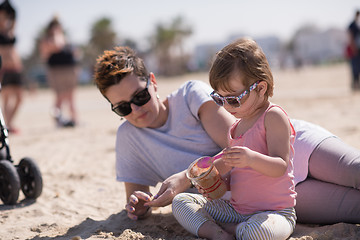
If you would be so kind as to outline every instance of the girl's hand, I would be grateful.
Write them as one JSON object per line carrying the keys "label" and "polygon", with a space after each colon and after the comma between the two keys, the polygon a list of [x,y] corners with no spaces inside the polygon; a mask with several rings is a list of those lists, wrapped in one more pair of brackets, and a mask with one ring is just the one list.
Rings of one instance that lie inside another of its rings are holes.
{"label": "girl's hand", "polygon": [[225,185],[226,183],[227,189],[228,191],[232,190],[230,188],[230,184],[231,176],[230,171],[228,172],[224,175],[221,176],[222,181],[224,181]]}
{"label": "girl's hand", "polygon": [[224,150],[223,157],[222,155],[222,160],[225,166],[231,167],[235,167],[240,168],[249,167],[258,172],[264,175],[271,177],[278,177],[283,176],[286,171],[287,167],[287,160],[283,160],[289,158],[282,158],[276,155],[270,156],[257,152],[245,147],[235,146],[237,147],[232,147]]}
{"label": "girl's hand", "polygon": [[210,201],[214,199],[211,199],[207,193],[200,185],[196,184],[193,185],[197,188],[197,189],[199,193],[203,195],[206,199]]}
{"label": "girl's hand", "polygon": [[225,165],[229,167],[236,167],[241,168],[249,166],[253,153],[253,151],[246,147],[245,147],[236,146],[224,149],[222,157],[222,159]]}

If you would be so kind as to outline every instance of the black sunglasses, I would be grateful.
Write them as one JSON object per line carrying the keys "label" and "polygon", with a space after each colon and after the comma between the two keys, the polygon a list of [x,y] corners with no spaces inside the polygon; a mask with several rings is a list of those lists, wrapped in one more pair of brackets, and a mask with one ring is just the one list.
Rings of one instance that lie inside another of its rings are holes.
{"label": "black sunglasses", "polygon": [[123,102],[115,106],[111,105],[112,111],[119,115],[119,116],[123,117],[131,113],[132,112],[131,103],[132,103],[138,106],[142,106],[147,103],[148,103],[151,98],[151,96],[148,90],[149,84],[150,84],[150,80],[148,76],[147,81],[147,83],[145,89],[144,89],[139,92],[128,102]]}

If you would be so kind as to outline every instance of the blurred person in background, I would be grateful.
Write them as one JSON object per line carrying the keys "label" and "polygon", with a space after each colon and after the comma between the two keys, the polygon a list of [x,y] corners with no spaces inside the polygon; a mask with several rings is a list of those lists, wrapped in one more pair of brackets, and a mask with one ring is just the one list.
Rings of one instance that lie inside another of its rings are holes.
{"label": "blurred person in background", "polygon": [[351,62],[352,74],[352,85],[351,85],[353,90],[359,90],[360,88],[360,84],[359,80],[360,74],[360,12],[358,9],[355,14],[355,18],[354,19],[350,24],[348,28],[349,38],[349,43],[347,49],[347,55]]}
{"label": "blurred person in background", "polygon": [[20,57],[15,48],[16,39],[14,34],[14,30],[16,21],[16,12],[8,0],[6,0],[0,4],[0,55],[2,59],[2,67],[0,71],[1,85],[1,93],[3,104],[2,108],[6,125],[9,133],[18,133],[19,131],[14,125],[14,118],[22,102],[23,96],[23,87],[24,83],[22,75],[23,65]]}
{"label": "blurred person in background", "polygon": [[[40,42],[40,51],[42,59],[47,63],[47,76],[49,85],[55,94],[55,99],[54,108],[52,112],[58,127],[74,127],[77,122],[77,113],[75,104],[74,95],[78,79],[78,68],[76,62],[75,53],[73,47],[68,42],[61,24],[57,17],[54,17],[47,26],[43,37]],[[65,104],[67,104],[70,116],[69,119],[63,117],[64,107]]]}

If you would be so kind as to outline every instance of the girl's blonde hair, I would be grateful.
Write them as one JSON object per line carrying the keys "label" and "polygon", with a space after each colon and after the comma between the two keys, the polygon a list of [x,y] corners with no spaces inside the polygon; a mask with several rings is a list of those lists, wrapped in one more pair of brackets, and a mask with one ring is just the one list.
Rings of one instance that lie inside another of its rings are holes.
{"label": "girl's blonde hair", "polygon": [[215,91],[220,89],[228,91],[236,91],[236,89],[231,89],[229,82],[234,73],[240,73],[242,77],[244,86],[248,89],[253,84],[258,81],[266,81],[268,86],[265,95],[266,98],[271,97],[273,94],[274,83],[272,73],[266,57],[259,45],[253,40],[249,38],[241,38],[226,46],[217,53],[214,61],[211,67],[209,75],[209,81],[212,87]]}

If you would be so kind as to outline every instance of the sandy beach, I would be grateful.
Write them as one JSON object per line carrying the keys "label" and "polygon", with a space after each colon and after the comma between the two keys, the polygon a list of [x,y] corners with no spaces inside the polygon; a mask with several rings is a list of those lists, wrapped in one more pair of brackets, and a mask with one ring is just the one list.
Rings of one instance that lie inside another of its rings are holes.
{"label": "sandy beach", "polygon": [[[35,201],[28,200],[20,193],[18,204],[11,206],[0,204],[0,240],[21,239],[43,240],[52,239],[176,239],[197,239],[182,228],[172,216],[170,207],[156,209],[151,218],[135,222],[128,219],[124,207],[126,202],[123,184],[115,181],[115,154],[114,149],[116,129],[121,122],[117,116],[110,111],[110,106],[94,86],[80,86],[77,91],[76,100],[80,120],[78,128],[62,129],[56,128],[50,113],[54,95],[47,89],[39,89],[34,92],[27,92],[24,102],[16,119],[16,124],[20,129],[20,134],[10,136],[10,150],[16,165],[24,157],[31,157],[36,161],[41,171],[44,185],[42,195]],[[298,70],[274,71],[275,83],[275,95],[271,100],[283,106],[291,117],[305,120],[318,124],[332,132],[354,147],[360,148],[360,91],[352,92],[350,88],[350,71],[346,63],[333,66],[309,67]],[[360,225],[339,223],[333,225],[323,226],[303,225],[299,224],[290,239],[360,239]],[[207,82],[207,73],[168,78],[159,78],[159,95],[163,98],[186,80],[197,79]]]}

